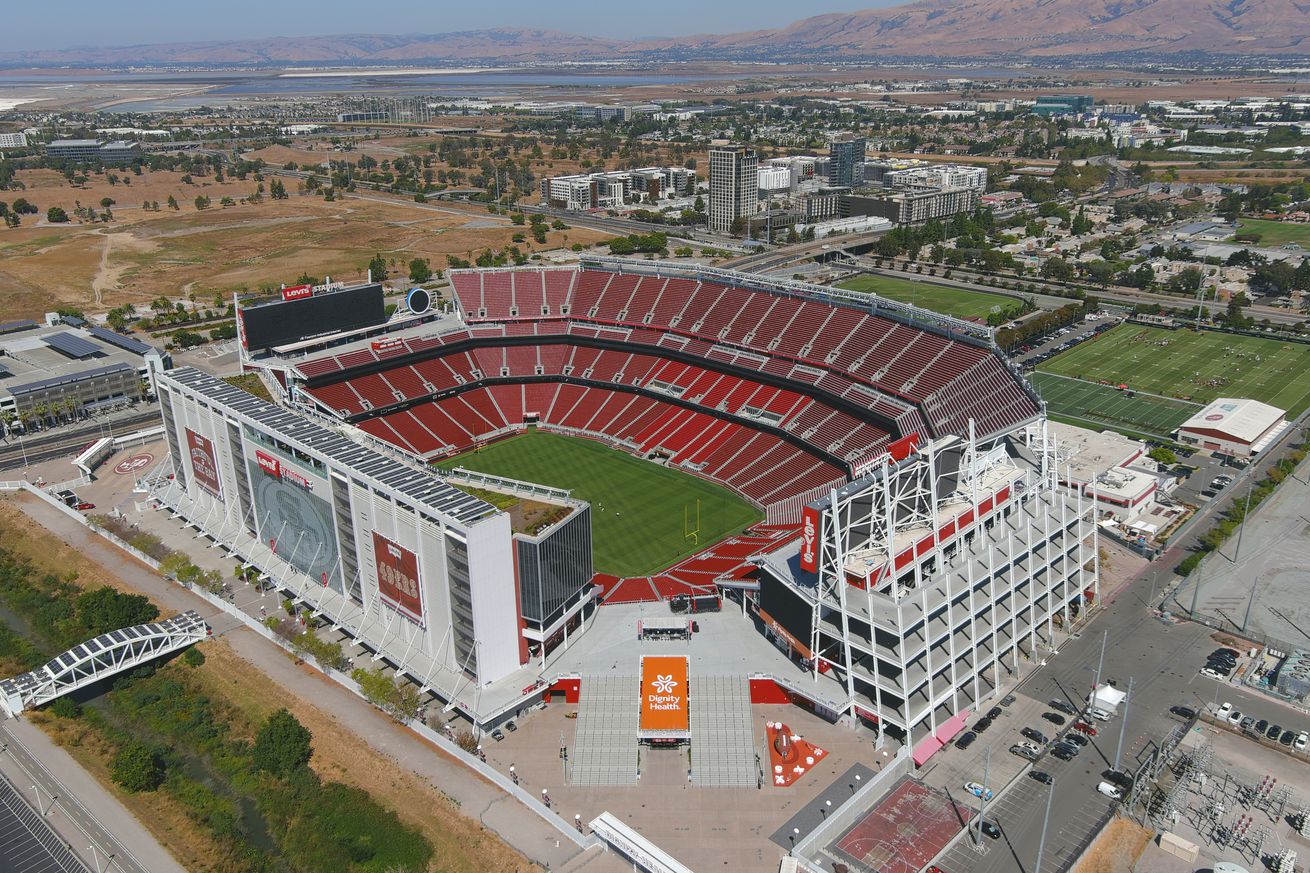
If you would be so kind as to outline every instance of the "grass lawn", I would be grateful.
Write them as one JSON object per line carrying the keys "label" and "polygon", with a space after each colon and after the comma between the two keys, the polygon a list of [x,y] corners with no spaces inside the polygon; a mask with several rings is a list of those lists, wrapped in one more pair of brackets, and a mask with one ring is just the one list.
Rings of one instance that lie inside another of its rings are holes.
{"label": "grass lawn", "polygon": [[872,293],[893,300],[907,303],[947,315],[963,318],[984,318],[997,306],[1004,308],[1021,302],[1015,298],[983,292],[953,288],[910,279],[878,275],[862,274],[838,282],[836,287],[863,293]]}
{"label": "grass lawn", "polygon": [[[593,558],[596,571],[625,577],[647,575],[670,565],[729,534],[737,532],[762,519],[761,513],[727,489],[670,468],[662,467],[609,448],[597,442],[538,431],[531,431],[440,463],[441,468],[460,467],[571,490],[575,496],[592,503]],[[687,538],[685,524],[695,531],[698,499],[701,528],[697,539]]]}
{"label": "grass lawn", "polygon": [[1047,372],[1036,372],[1031,375],[1032,384],[1047,403],[1051,418],[1083,427],[1115,430],[1135,438],[1151,437],[1165,438],[1202,406],[1194,403],[1138,393],[1131,397],[1116,387],[1076,379]]}
{"label": "grass lawn", "polygon": [[1291,419],[1310,407],[1310,345],[1209,331],[1171,330],[1125,323],[1042,364],[1039,371],[1079,378],[1093,383],[1103,380],[1116,384],[1123,383],[1138,391],[1205,404],[1218,397],[1248,397],[1288,410]]}
{"label": "grass lawn", "polygon": [[1310,248],[1310,224],[1252,219],[1239,219],[1240,232],[1258,233],[1261,237],[1260,246],[1275,246],[1290,242],[1297,243],[1304,247]]}

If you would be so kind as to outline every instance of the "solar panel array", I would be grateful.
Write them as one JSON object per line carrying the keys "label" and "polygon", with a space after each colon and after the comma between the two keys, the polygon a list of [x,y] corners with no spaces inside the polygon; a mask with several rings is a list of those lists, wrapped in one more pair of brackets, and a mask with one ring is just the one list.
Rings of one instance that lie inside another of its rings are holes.
{"label": "solar panel array", "polygon": [[171,380],[209,401],[226,407],[258,424],[262,429],[293,444],[310,454],[322,456],[329,463],[380,483],[405,496],[417,504],[464,523],[470,523],[497,513],[492,505],[454,487],[427,470],[409,466],[356,443],[285,409],[257,398],[247,392],[193,368],[169,371],[163,378],[166,383]]}
{"label": "solar panel array", "polygon": [[125,362],[112,364],[57,376],[9,387],[9,392],[16,396],[33,392],[64,384],[70,384],[91,378],[106,375],[125,370],[135,372],[135,368]]}
{"label": "solar panel array", "polygon": [[43,339],[46,344],[69,357],[79,359],[104,354],[103,348],[99,345],[69,332],[57,332],[46,335]]}
{"label": "solar panel array", "polygon": [[118,333],[103,327],[94,326],[87,329],[89,333],[101,340],[124,350],[138,354],[144,354],[154,350],[151,346],[133,338]]}
{"label": "solar panel array", "polygon": [[34,328],[38,326],[36,321],[25,319],[2,323],[0,323],[0,335],[4,335]]}

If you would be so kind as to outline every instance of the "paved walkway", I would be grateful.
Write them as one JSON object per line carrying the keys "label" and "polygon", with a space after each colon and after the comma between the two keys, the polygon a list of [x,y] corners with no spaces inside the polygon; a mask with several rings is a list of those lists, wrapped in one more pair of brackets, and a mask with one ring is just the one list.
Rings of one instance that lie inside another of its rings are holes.
{"label": "paved walkway", "polygon": [[[0,769],[23,794],[25,799],[38,809],[75,855],[92,871],[105,868],[107,854],[114,853],[113,869],[129,873],[187,873],[169,853],[140,823],[127,808],[67,753],[36,727],[22,719],[0,722],[0,742],[4,742],[4,753],[0,755]],[[90,843],[95,843],[97,854],[93,855]]]}
{"label": "paved walkway", "polygon": [[[461,812],[476,819],[524,855],[551,870],[586,870],[590,873],[608,873],[629,869],[615,857],[595,851],[583,853],[569,842],[560,840],[555,829],[491,784],[409,732],[341,686],[320,675],[300,670],[279,647],[245,628],[237,620],[186,590],[161,578],[159,574],[37,498],[19,494],[13,501],[30,517],[118,577],[124,584],[155,599],[167,612],[194,609],[212,626],[215,635],[225,636],[233,650],[292,695],[318,709],[354,733],[372,749],[433,784],[459,804]],[[230,571],[231,559],[221,559],[221,551],[197,548],[194,540],[188,550],[197,563]],[[167,543],[180,530],[164,537]],[[153,516],[162,522],[167,516]]]}

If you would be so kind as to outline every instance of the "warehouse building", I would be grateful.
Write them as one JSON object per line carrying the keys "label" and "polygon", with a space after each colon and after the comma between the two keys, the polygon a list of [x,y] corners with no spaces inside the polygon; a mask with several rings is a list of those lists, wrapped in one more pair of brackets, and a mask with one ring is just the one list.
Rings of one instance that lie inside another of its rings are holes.
{"label": "warehouse building", "polygon": [[1178,430],[1178,441],[1206,450],[1241,458],[1249,458],[1270,446],[1289,425],[1282,409],[1249,398],[1220,398],[1213,401],[1182,424]]}

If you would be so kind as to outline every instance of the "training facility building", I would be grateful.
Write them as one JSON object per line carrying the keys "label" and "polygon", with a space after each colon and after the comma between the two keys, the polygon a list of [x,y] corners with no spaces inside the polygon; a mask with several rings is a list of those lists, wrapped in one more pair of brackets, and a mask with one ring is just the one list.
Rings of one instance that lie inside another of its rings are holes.
{"label": "training facility building", "polygon": [[535,494],[537,500],[559,502],[561,513],[548,528],[527,534],[514,531],[510,515],[447,482],[428,469],[359,444],[300,415],[265,402],[210,375],[186,367],[159,378],[159,397],[171,464],[151,477],[153,497],[196,529],[258,569],[281,590],[325,618],[443,700],[454,702],[480,724],[496,719],[499,697],[468,693],[521,672],[535,676],[530,664],[548,637],[561,637],[591,603],[590,507],[565,495]]}
{"label": "training facility building", "polygon": [[156,376],[172,365],[169,355],[139,340],[102,327],[91,326],[79,318],[50,313],[43,322],[24,320],[0,324],[0,416],[28,425],[46,421],[54,421],[136,401],[151,390]]}
{"label": "training facility building", "polygon": [[1247,459],[1270,446],[1288,426],[1285,410],[1249,398],[1220,398],[1213,401],[1182,424],[1177,431],[1179,441],[1205,450]]}

